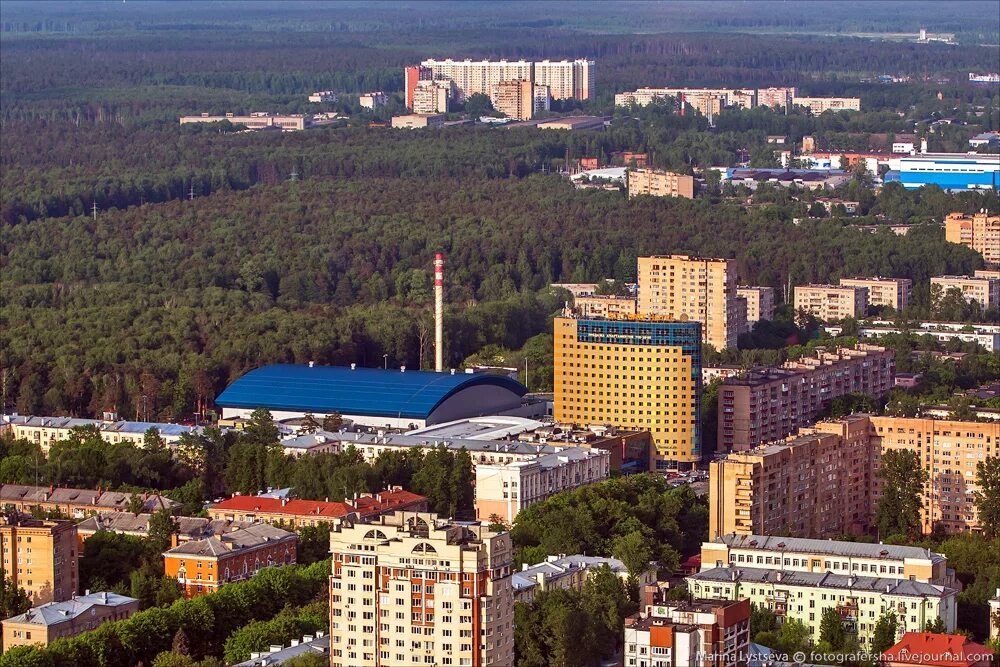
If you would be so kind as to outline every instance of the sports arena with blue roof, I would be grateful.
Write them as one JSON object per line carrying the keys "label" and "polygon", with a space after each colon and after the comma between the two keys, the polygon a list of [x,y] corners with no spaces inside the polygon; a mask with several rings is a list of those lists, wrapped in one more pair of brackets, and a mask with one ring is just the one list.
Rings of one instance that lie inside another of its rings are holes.
{"label": "sports arena with blue roof", "polygon": [[230,384],[216,400],[223,413],[223,419],[246,417],[257,408],[267,408],[276,420],[294,418],[310,414],[317,418],[336,413],[361,425],[414,428],[472,417],[498,414],[519,408],[527,387],[507,377],[481,373],[440,373],[425,371],[277,364],[255,369]]}

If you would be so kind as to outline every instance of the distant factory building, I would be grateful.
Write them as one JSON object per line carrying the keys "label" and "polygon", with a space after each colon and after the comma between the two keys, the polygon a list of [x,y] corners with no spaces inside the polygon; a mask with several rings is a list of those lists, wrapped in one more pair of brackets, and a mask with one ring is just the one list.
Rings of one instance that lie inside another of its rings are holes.
{"label": "distant factory building", "polygon": [[256,408],[267,408],[276,419],[288,419],[310,414],[317,418],[337,413],[359,425],[412,428],[472,417],[508,413],[520,409],[527,387],[507,377],[481,373],[439,373],[427,371],[279,364],[255,369],[233,382],[216,400],[224,419],[249,416]]}
{"label": "distant factory building", "polygon": [[937,185],[946,191],[958,191],[984,189],[995,190],[1000,186],[1000,155],[991,154],[939,153],[921,153],[913,156],[901,158],[899,170],[889,171],[884,178],[885,183],[899,182],[907,189],[917,189],[925,185]]}

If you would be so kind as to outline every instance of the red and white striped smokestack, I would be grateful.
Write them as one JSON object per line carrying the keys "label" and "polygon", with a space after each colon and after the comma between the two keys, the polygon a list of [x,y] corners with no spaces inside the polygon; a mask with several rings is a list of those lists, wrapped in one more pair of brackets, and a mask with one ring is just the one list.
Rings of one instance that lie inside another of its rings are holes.
{"label": "red and white striped smokestack", "polygon": [[443,372],[443,287],[444,265],[443,254],[437,253],[434,260],[435,274],[434,290],[435,302],[435,372]]}

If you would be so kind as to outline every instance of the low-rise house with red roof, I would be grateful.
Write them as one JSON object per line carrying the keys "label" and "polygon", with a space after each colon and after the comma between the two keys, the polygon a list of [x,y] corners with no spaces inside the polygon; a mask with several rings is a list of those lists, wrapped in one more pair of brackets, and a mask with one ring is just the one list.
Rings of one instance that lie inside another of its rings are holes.
{"label": "low-rise house with red roof", "polygon": [[991,667],[994,654],[992,650],[961,635],[924,632],[906,632],[901,640],[882,654],[882,667]]}
{"label": "low-rise house with red roof", "polygon": [[260,521],[296,529],[308,526],[316,526],[350,514],[356,514],[360,519],[369,518],[396,511],[427,511],[428,505],[427,498],[396,486],[374,494],[366,493],[352,499],[336,502],[254,496],[235,496],[211,506],[208,511],[211,518],[235,521]]}

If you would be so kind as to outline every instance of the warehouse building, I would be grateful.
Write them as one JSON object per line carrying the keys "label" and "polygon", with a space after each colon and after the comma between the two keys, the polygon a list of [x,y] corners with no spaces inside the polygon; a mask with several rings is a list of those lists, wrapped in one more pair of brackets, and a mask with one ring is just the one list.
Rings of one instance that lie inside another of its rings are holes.
{"label": "warehouse building", "polygon": [[309,414],[318,419],[335,413],[359,425],[395,428],[416,428],[464,418],[510,413],[519,410],[527,390],[522,384],[507,377],[482,373],[438,373],[426,371],[370,369],[366,368],[279,364],[255,369],[233,382],[216,400],[224,419],[249,416],[256,408],[267,408],[276,420],[302,417]]}
{"label": "warehouse building", "polygon": [[925,185],[937,185],[946,191],[958,191],[984,189],[996,190],[1000,185],[1000,156],[991,154],[939,153],[924,153],[901,159],[899,171],[889,171],[884,178],[885,183],[900,182],[907,189],[917,189]]}

